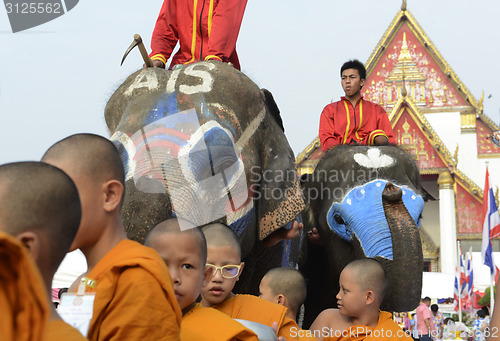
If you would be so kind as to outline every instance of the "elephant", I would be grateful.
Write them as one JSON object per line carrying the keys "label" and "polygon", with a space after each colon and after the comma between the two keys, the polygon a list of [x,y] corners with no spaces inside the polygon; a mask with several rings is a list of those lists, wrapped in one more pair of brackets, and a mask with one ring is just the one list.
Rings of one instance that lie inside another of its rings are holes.
{"label": "elephant", "polygon": [[307,242],[307,258],[300,264],[308,283],[308,296],[306,300],[304,326],[308,327],[322,310],[336,307],[336,295],[339,290],[338,280],[341,271],[351,260],[363,258],[373,258],[379,261],[385,270],[388,283],[388,288],[380,309],[391,311],[411,311],[419,304],[421,294],[423,262],[422,247],[419,232],[421,216],[424,206],[425,192],[420,184],[420,176],[416,164],[408,154],[396,146],[355,146],[340,145],[328,151],[318,163],[313,173],[301,178],[307,208],[303,212],[305,230],[317,227],[319,238],[315,243]]}
{"label": "elephant", "polygon": [[216,61],[204,61],[171,70],[152,68],[139,70],[128,77],[111,96],[105,108],[105,120],[112,140],[120,151],[126,172],[125,195],[122,214],[125,231],[130,239],[142,242],[150,229],[165,219],[177,216],[200,226],[213,222],[223,222],[236,233],[242,245],[242,256],[246,265],[236,291],[257,294],[260,278],[270,268],[295,263],[298,258],[300,240],[285,240],[271,247],[266,246],[267,240],[291,227],[291,223],[305,206],[296,170],[293,152],[285,136],[280,112],[270,92],[257,86],[251,79],[228,64]]}

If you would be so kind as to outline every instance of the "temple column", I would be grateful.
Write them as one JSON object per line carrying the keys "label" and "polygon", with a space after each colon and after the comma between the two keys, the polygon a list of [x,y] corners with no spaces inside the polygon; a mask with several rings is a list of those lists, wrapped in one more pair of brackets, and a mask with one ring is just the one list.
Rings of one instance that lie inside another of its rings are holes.
{"label": "temple column", "polygon": [[454,181],[449,171],[448,170],[440,172],[437,182],[439,189],[439,204],[440,226],[440,258],[441,272],[446,273],[454,274],[457,261],[457,249],[456,240],[457,242],[456,227],[455,196],[453,188]]}

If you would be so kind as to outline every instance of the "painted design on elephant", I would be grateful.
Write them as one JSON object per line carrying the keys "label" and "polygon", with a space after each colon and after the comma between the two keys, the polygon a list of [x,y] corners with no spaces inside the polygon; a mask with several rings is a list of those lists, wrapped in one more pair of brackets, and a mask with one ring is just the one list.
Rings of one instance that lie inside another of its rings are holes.
{"label": "painted design on elephant", "polygon": [[[333,202],[327,214],[327,222],[330,229],[344,240],[350,242],[354,238],[358,239],[366,257],[372,258],[378,256],[393,260],[393,245],[392,236],[381,201],[382,193],[389,181],[378,179],[352,189],[346,194],[341,203]],[[418,227],[420,226],[420,215],[424,206],[424,201],[421,196],[417,194],[411,189],[405,186],[397,185],[402,191],[402,199],[406,208]],[[373,240],[377,241],[375,244]]]}
{"label": "painted design on elephant", "polygon": [[390,157],[389,155],[381,154],[380,150],[376,148],[369,148],[366,155],[361,153],[356,153],[353,157],[356,162],[361,166],[367,168],[378,168],[391,167],[395,162],[394,158]]}
{"label": "painted design on elephant", "polygon": [[[252,210],[253,204],[248,190],[241,150],[255,133],[265,116],[264,107],[260,112],[248,125],[235,144],[234,138],[236,132],[233,124],[226,128],[215,120],[207,104],[202,99],[199,106],[202,116],[206,122],[202,124],[195,109],[179,111],[176,93],[171,94],[162,94],[146,116],[143,123],[144,127],[129,137],[118,130],[111,138],[116,142],[127,165],[127,179],[133,179],[137,189],[146,193],[169,193],[175,214],[200,225],[219,219],[227,215],[228,225],[240,223],[242,218]],[[194,211],[191,205],[185,204],[187,197],[194,198],[202,204]],[[221,104],[212,105],[219,110],[225,109]],[[236,118],[234,112],[229,114],[231,121]],[[238,124],[236,129],[241,130]]]}

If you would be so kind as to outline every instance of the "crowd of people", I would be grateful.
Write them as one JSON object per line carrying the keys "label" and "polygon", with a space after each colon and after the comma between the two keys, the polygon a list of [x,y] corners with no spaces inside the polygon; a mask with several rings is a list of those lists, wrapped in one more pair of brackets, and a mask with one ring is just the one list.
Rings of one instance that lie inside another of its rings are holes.
{"label": "crowd of people", "polygon": [[[6,335],[5,340],[184,340],[257,340],[258,331],[246,327],[233,319],[252,321],[274,329],[280,340],[409,339],[392,319],[391,313],[379,311],[386,289],[387,282],[382,266],[373,259],[356,260],[348,265],[341,274],[337,309],[329,309],[320,314],[309,330],[301,330],[296,323],[297,312],[306,297],[303,275],[296,270],[276,269],[264,276],[260,288],[262,297],[233,294],[232,290],[244,269],[238,238],[229,227],[218,223],[181,231],[178,218],[167,219],[149,232],[145,246],[127,239],[121,219],[125,178],[123,165],[115,145],[106,138],[91,134],[75,134],[56,143],[43,155],[41,162],[17,162],[0,166],[0,255],[2,284],[0,294],[2,332]],[[52,279],[65,254],[79,248],[87,260],[88,270],[78,278],[63,296],[57,310],[50,301]]]}

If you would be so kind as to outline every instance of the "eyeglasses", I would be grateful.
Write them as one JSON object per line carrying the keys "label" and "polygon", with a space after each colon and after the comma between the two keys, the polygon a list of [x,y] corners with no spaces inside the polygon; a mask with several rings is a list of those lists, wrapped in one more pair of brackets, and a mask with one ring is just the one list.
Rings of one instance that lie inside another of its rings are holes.
{"label": "eyeglasses", "polygon": [[212,276],[216,276],[215,275],[219,269],[221,272],[222,277],[228,279],[237,277],[240,271],[242,264],[236,265],[232,265],[216,266],[212,264],[207,264],[205,265],[213,270],[213,272]]}

